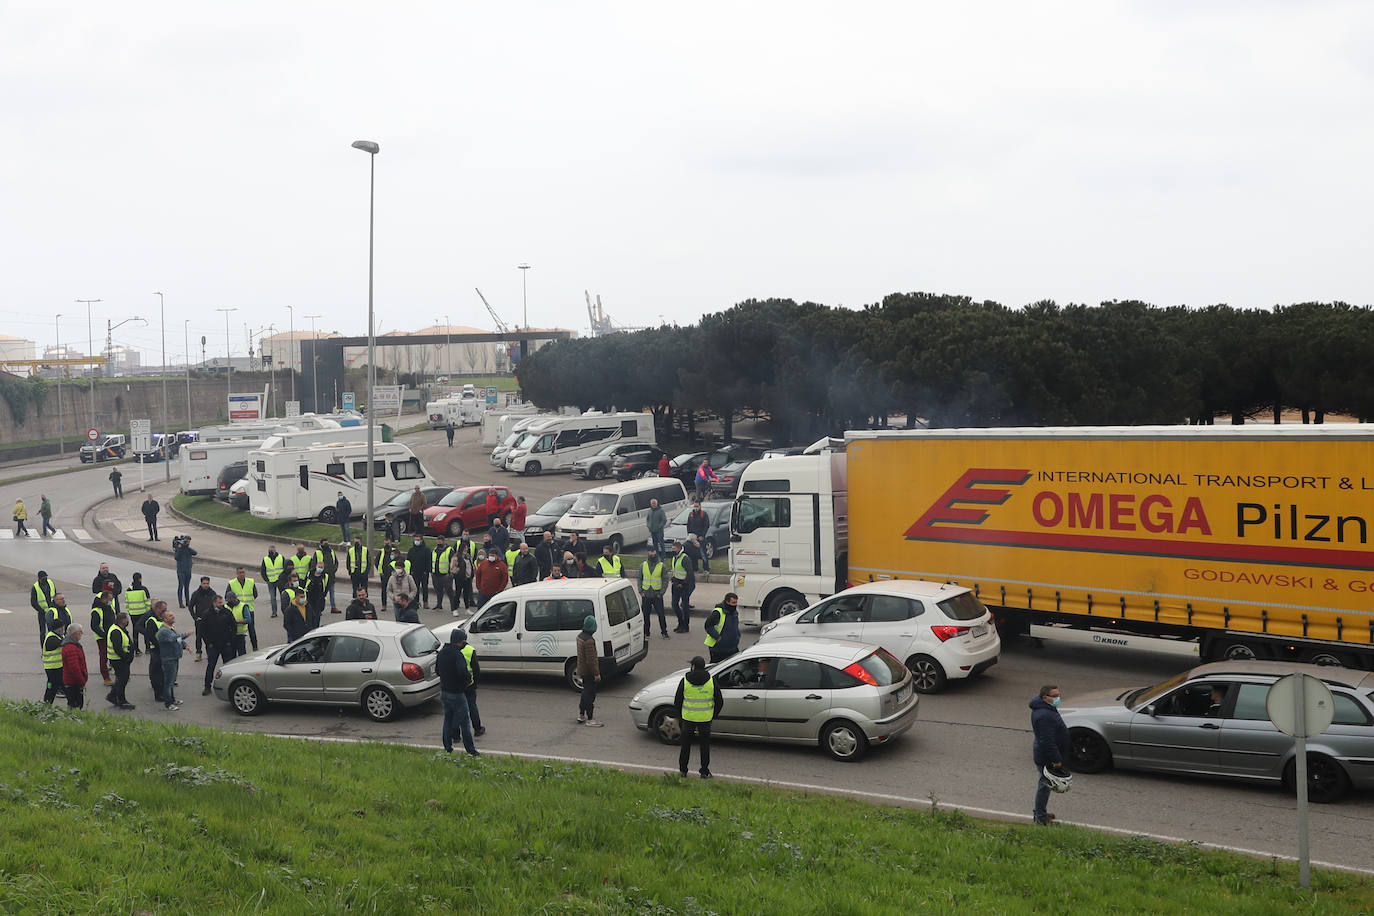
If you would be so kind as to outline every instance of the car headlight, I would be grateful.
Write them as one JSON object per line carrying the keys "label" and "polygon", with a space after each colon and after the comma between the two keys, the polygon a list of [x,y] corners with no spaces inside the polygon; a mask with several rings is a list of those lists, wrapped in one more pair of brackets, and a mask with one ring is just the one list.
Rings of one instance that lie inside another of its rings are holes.
{"label": "car headlight", "polygon": [[771,622],[766,624],[761,628],[760,635],[765,635],[777,627],[777,622]]}

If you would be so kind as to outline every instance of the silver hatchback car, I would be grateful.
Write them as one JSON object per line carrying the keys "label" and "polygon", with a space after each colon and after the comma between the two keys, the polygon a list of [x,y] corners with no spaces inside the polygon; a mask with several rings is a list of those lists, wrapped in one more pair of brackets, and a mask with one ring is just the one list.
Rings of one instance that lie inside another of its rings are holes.
{"label": "silver hatchback car", "polygon": [[[752,647],[707,668],[724,699],[721,712],[712,723],[712,736],[820,746],[832,757],[843,762],[860,760],[871,744],[883,744],[908,730],[915,723],[918,701],[909,671],[892,655],[879,647],[846,640],[778,639]],[[678,744],[680,729],[674,708],[675,694],[686,668],[651,683],[635,695],[629,706],[636,728],[651,732],[667,744]]]}
{"label": "silver hatchback car", "polygon": [[1325,682],[1334,696],[1334,722],[1323,734],[1307,740],[1309,798],[1315,802],[1337,801],[1350,788],[1374,788],[1374,674],[1336,667],[1261,661],[1228,661],[1195,667],[1157,685],[1085,696],[1060,711],[1071,735],[1070,768],[1088,774],[1112,767],[1236,778],[1295,787],[1295,742],[1269,722],[1266,703],[1269,688],[1283,676],[1302,672]]}
{"label": "silver hatchback car", "polygon": [[321,626],[294,642],[234,659],[218,668],[212,686],[216,697],[229,702],[240,715],[258,716],[269,702],[281,702],[360,707],[374,721],[389,721],[403,707],[415,707],[438,696],[441,685],[435,668],[439,641],[425,626],[387,621],[352,620]]}

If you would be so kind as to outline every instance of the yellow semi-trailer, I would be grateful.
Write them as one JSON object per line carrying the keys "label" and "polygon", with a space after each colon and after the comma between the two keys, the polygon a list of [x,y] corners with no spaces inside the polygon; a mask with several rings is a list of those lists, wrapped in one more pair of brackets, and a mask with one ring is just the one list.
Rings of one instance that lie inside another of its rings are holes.
{"label": "yellow semi-trailer", "polygon": [[808,582],[766,573],[788,565],[782,550],[770,558],[746,529],[731,547],[736,589],[761,619],[796,602],[819,598],[817,582],[859,582],[901,577],[952,582],[973,588],[1007,628],[1117,648],[1146,646],[1217,658],[1282,657],[1374,668],[1374,556],[1369,540],[1374,522],[1374,426],[1257,426],[1237,427],[1036,428],[850,432],[843,450],[781,460],[811,462],[816,485],[806,494],[800,466],[780,476],[759,461],[745,472],[736,518],[748,530],[752,500],[785,498],[810,519],[801,502],[841,507],[843,538],[814,530],[815,558]]}

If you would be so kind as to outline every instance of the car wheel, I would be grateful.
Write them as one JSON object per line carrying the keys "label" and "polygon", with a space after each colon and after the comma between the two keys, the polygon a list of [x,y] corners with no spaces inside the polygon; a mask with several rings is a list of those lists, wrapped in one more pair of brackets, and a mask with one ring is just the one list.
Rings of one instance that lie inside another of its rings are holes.
{"label": "car wheel", "polygon": [[454,537],[459,537],[462,535],[464,528],[463,523],[457,519],[449,521],[447,528],[448,535]]}
{"label": "car wheel", "polygon": [[702,543],[702,552],[705,559],[709,561],[715,556],[716,549],[714,539],[708,538]]}
{"label": "car wheel", "polygon": [[868,747],[868,740],[860,728],[853,723],[846,720],[839,720],[828,724],[821,732],[821,744],[826,753],[836,760],[843,762],[855,762],[863,757]]}
{"label": "car wheel", "polygon": [[768,601],[763,616],[765,621],[771,621],[803,609],[806,605],[804,598],[798,593],[789,589],[785,589],[774,594]]}
{"label": "car wheel", "polygon": [[593,464],[588,471],[588,476],[592,479],[598,480],[603,479],[607,476],[607,468],[601,464]]}
{"label": "car wheel", "polygon": [[333,506],[325,507],[319,514],[319,522],[326,524],[334,524],[337,520],[337,513]]}
{"label": "car wheel", "polygon": [[583,690],[583,682],[582,678],[577,671],[577,662],[576,658],[571,658],[566,661],[564,671],[566,683],[575,691],[579,693]]}
{"label": "car wheel", "polygon": [[531,461],[526,463],[524,473],[527,476],[539,476],[542,469],[541,464],[537,461]]}
{"label": "car wheel", "polygon": [[919,693],[926,694],[938,693],[945,686],[946,680],[945,672],[939,662],[927,655],[916,655],[907,660],[906,665],[912,674],[914,687]]}
{"label": "car wheel", "polygon": [[614,535],[609,539],[608,543],[611,548],[613,555],[619,555],[623,549],[624,543],[622,535]]}
{"label": "car wheel", "polygon": [[670,745],[679,745],[681,737],[681,728],[679,720],[675,716],[673,707],[666,706],[655,709],[651,714],[649,720],[649,731],[663,743]]}
{"label": "car wheel", "polygon": [[1070,733],[1070,748],[1068,766],[1076,772],[1091,774],[1099,773],[1109,768],[1112,763],[1111,751],[1105,739],[1093,731],[1086,729],[1072,729]]}
{"label": "car wheel", "polygon": [[363,709],[370,718],[378,722],[387,722],[396,716],[398,704],[394,696],[387,688],[375,686],[366,691],[362,698]]}
{"label": "car wheel", "polygon": [[246,681],[241,681],[231,686],[230,691],[231,704],[237,713],[246,716],[255,716],[260,714],[266,704],[265,697],[260,689],[253,683]]}
{"label": "car wheel", "polygon": [[[1337,761],[1320,754],[1309,754],[1307,758],[1308,799],[1314,803],[1326,803],[1335,802],[1345,795],[1349,787],[1349,780],[1345,771]],[[1296,759],[1289,761],[1284,771],[1283,782],[1288,791],[1296,793]]]}

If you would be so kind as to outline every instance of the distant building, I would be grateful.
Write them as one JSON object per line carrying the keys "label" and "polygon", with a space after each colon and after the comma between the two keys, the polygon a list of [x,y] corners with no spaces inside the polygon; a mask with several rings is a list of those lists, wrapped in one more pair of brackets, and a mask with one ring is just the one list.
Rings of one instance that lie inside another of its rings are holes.
{"label": "distant building", "polygon": [[[37,347],[34,341],[22,338],[0,334],[0,364],[13,360],[36,360]],[[20,374],[28,375],[26,371]]]}
{"label": "distant building", "polygon": [[335,332],[317,331],[312,333],[309,329],[282,332],[260,338],[260,352],[256,368],[279,370],[287,370],[302,371],[302,352],[301,341],[334,338],[342,336]]}
{"label": "distant building", "polygon": [[106,376],[123,376],[136,374],[142,364],[140,351],[134,348],[116,344],[111,346],[104,355],[108,358],[105,368]]}

